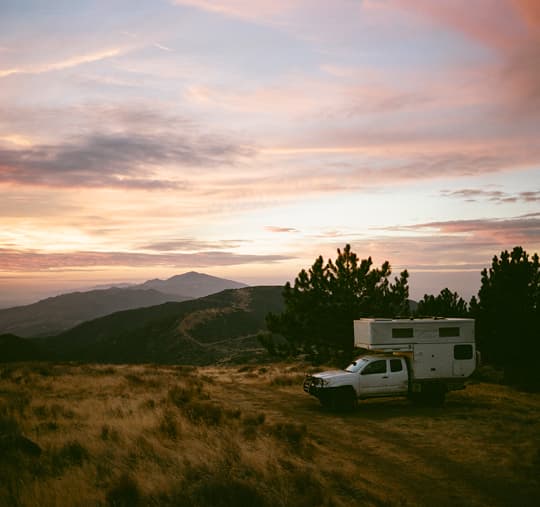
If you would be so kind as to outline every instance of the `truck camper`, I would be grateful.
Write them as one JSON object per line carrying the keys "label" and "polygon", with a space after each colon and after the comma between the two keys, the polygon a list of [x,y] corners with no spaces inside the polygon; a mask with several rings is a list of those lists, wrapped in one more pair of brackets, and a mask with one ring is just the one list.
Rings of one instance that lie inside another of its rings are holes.
{"label": "truck camper", "polygon": [[399,319],[386,319],[371,318],[354,320],[354,346],[367,351],[344,370],[328,371],[306,376],[304,383],[304,390],[319,399],[323,405],[337,408],[353,407],[359,399],[386,396],[407,396],[414,401],[442,404],[448,391],[465,388],[465,381],[475,370],[477,362],[474,333],[474,320],[461,318]]}

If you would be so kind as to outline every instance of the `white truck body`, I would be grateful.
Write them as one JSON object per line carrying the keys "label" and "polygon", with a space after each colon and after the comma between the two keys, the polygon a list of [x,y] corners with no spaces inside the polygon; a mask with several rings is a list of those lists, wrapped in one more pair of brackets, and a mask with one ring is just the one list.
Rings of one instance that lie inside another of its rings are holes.
{"label": "white truck body", "polygon": [[304,390],[318,398],[323,405],[335,406],[354,403],[359,399],[382,396],[408,396],[414,399],[442,402],[448,391],[464,388],[464,382],[476,369],[476,355],[474,335],[474,319],[448,319],[434,318],[430,319],[362,319],[354,321],[354,345],[372,352],[359,358],[344,370],[334,370],[306,376]]}

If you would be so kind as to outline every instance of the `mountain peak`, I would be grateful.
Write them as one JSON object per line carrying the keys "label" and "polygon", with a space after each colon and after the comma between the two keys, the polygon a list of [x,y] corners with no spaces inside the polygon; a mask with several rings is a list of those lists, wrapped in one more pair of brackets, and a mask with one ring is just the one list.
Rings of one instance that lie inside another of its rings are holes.
{"label": "mountain peak", "polygon": [[188,298],[197,298],[206,296],[227,289],[234,289],[248,286],[242,283],[217,277],[194,271],[190,271],[182,274],[175,275],[165,280],[157,279],[149,280],[140,285],[136,286],[137,288],[150,289],[154,289],[166,293],[181,296]]}

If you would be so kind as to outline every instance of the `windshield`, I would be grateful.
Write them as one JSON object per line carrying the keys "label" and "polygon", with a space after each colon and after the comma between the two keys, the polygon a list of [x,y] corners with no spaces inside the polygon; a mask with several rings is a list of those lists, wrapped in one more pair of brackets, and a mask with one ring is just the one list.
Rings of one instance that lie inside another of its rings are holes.
{"label": "windshield", "polygon": [[345,371],[354,373],[359,371],[368,361],[365,359],[360,358],[355,361],[353,361],[346,369],[345,367]]}

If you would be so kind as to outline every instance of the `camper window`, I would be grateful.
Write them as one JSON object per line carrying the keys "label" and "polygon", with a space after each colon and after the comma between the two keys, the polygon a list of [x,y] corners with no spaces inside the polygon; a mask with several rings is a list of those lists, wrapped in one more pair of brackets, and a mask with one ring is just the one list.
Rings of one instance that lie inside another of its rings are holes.
{"label": "camper window", "polygon": [[459,360],[469,360],[473,358],[473,349],[472,345],[467,344],[464,344],[460,345],[455,345],[454,348],[454,359]]}
{"label": "camper window", "polygon": [[442,327],[440,328],[439,329],[439,337],[459,337],[460,335],[460,328],[458,327]]}
{"label": "camper window", "polygon": [[392,328],[392,338],[411,338],[415,335],[414,334],[413,328]]}

